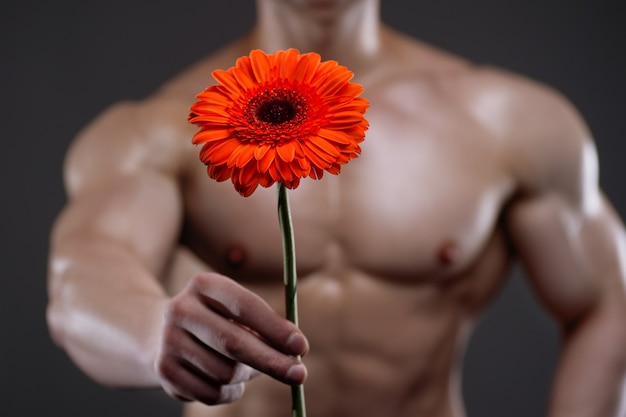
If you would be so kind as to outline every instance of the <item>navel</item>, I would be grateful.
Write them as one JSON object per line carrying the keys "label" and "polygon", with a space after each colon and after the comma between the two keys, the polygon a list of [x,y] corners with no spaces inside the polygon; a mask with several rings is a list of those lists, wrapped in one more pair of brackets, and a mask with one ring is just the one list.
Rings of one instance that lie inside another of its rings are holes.
{"label": "navel", "polygon": [[443,266],[449,266],[453,264],[458,258],[459,252],[458,245],[453,241],[445,241],[441,246],[437,252],[436,256],[439,264]]}
{"label": "navel", "polygon": [[241,267],[245,264],[246,258],[246,253],[244,248],[240,245],[235,244],[228,247],[225,252],[225,262],[230,268],[237,269]]}

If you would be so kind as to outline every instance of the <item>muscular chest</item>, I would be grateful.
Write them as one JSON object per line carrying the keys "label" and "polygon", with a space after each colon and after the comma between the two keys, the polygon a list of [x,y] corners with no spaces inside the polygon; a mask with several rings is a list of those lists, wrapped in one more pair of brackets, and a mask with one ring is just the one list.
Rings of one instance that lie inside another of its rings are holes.
{"label": "muscular chest", "polygon": [[[339,176],[326,175],[321,181],[304,180],[298,188],[289,192],[295,229],[298,263],[301,274],[332,268],[349,267],[404,278],[433,274],[447,269],[458,270],[474,261],[494,233],[502,207],[510,192],[510,182],[493,140],[475,124],[460,112],[442,107],[438,114],[436,101],[429,110],[411,111],[410,105],[402,109],[391,109],[382,101],[373,101],[368,116],[371,124],[361,157],[345,166]],[[188,211],[186,238],[194,250],[212,266],[244,281],[281,273],[282,252],[276,210],[276,190],[259,188],[250,198],[240,197],[228,182],[216,183],[205,176],[203,168],[198,161],[198,168],[185,192]]]}

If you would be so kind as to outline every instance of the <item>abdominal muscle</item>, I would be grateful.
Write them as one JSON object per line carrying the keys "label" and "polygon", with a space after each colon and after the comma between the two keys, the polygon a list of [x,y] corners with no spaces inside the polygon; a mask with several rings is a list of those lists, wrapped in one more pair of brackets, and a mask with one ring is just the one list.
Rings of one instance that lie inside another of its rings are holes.
{"label": "abdominal muscle", "polygon": [[[307,416],[312,417],[378,417],[382,416],[407,417],[464,417],[457,370],[474,315],[485,304],[502,282],[508,261],[501,236],[495,235],[482,253],[480,260],[462,274],[452,277],[411,281],[395,280],[363,272],[342,263],[301,276],[298,289],[300,326],[310,342],[310,352],[303,360],[310,372],[305,385]],[[291,415],[290,388],[263,375],[247,383],[243,398],[232,404],[208,407],[198,403],[187,404],[185,417],[287,417]],[[247,286],[266,300],[280,313],[284,313],[283,287],[281,281],[274,285],[256,283]]]}

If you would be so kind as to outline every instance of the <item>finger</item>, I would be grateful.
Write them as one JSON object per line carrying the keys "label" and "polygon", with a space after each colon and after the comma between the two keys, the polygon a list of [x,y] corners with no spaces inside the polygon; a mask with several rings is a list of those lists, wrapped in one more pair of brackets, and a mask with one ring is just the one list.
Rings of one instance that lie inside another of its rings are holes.
{"label": "finger", "polygon": [[166,392],[171,396],[182,401],[188,401],[197,400],[207,404],[216,404],[233,401],[243,395],[243,387],[242,382],[252,377],[252,372],[248,372],[233,361],[201,344],[190,334],[183,329],[174,327],[167,329],[163,336],[163,341],[155,367],[156,372],[160,376],[161,384]]}
{"label": "finger", "polygon": [[227,358],[245,364],[278,380],[290,384],[302,384],[306,377],[306,369],[299,360],[294,357],[280,352],[249,331],[219,314],[209,311],[202,312],[190,312],[187,316],[188,320],[187,329],[203,344],[210,347]]}
{"label": "finger", "polygon": [[[295,385],[303,383],[306,377],[306,368],[295,358],[278,351],[253,334],[231,320],[209,309],[194,297],[176,296],[168,305],[165,315],[166,324],[164,334],[164,344],[175,347],[180,351],[183,343],[192,335],[203,345],[209,347],[217,352],[234,361],[243,363],[287,384]],[[200,365],[209,375],[216,370],[210,366],[219,367],[214,364]],[[206,356],[195,351],[193,362],[196,358]],[[224,377],[220,375],[214,375],[223,381]],[[179,334],[183,329],[186,334]],[[189,345],[183,350],[190,350]]]}
{"label": "finger", "polygon": [[308,341],[297,327],[274,311],[261,297],[245,289],[235,282],[215,274],[203,274],[199,276],[197,289],[203,296],[209,307],[221,314],[249,328],[260,335],[266,342],[279,351],[291,355],[305,355],[309,348]]}
{"label": "finger", "polygon": [[193,366],[204,379],[212,383],[229,384],[234,373],[235,361],[220,354],[202,343],[192,334],[182,328],[176,327],[169,328],[164,332],[162,354],[164,359],[170,357],[176,360]]}
{"label": "finger", "polygon": [[161,368],[161,371],[165,373],[165,377],[162,383],[163,388],[169,395],[182,401],[198,401],[208,405],[214,405],[228,403],[235,401],[241,397],[245,390],[244,383],[238,383],[226,385],[214,385],[207,382],[197,374],[195,369],[184,362],[180,362],[176,366]]}
{"label": "finger", "polygon": [[238,363],[234,360],[225,356],[203,343],[193,335],[181,329],[178,329],[179,335],[175,331],[172,337],[177,339],[177,343],[176,352],[171,352],[172,355],[178,357],[187,364],[195,369],[198,376],[203,378],[210,383],[222,385],[227,385],[236,383],[245,382],[257,375],[259,372],[248,366]]}

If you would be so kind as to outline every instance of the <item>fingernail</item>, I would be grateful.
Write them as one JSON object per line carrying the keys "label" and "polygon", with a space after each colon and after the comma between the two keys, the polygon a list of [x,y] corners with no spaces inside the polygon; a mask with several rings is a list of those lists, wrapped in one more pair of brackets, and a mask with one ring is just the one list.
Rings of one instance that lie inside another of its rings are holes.
{"label": "fingernail", "polygon": [[294,382],[299,384],[303,383],[307,375],[307,371],[305,366],[301,364],[296,364],[291,366],[288,370],[286,374],[286,379]]}
{"label": "fingernail", "polygon": [[286,342],[286,346],[289,351],[295,355],[302,355],[308,351],[308,343],[306,339],[302,334],[295,330],[288,338]]}

